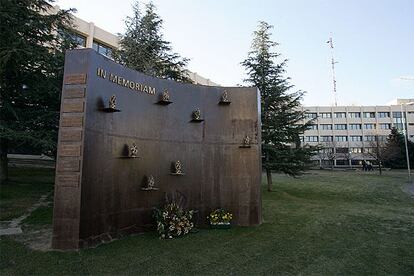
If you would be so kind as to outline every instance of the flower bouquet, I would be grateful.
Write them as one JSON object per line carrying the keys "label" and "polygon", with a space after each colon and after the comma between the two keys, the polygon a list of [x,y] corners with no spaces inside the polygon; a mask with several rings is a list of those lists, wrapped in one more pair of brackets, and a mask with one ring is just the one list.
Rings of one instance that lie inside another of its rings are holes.
{"label": "flower bouquet", "polygon": [[231,227],[231,223],[230,223],[233,217],[233,215],[225,210],[221,208],[220,208],[211,212],[209,216],[207,217],[209,221],[211,228],[222,229],[227,229]]}
{"label": "flower bouquet", "polygon": [[154,210],[154,217],[156,221],[157,225],[157,231],[161,239],[170,239],[188,234],[194,226],[193,222],[191,222],[193,215],[194,211],[192,210],[186,211],[176,203],[168,203],[161,208]]}

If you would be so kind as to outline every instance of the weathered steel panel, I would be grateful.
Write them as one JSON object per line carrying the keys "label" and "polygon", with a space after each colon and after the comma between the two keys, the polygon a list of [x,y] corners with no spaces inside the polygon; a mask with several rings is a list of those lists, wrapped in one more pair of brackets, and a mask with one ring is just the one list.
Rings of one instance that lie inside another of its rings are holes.
{"label": "weathered steel panel", "polygon": [[[223,207],[234,213],[234,223],[238,225],[256,225],[261,223],[261,206],[260,121],[257,89],[238,87],[214,87],[186,84],[150,77],[117,64],[89,49],[68,51],[65,66],[65,76],[84,75],[85,85],[78,87],[81,78],[67,77],[63,89],[67,91],[80,91],[85,87],[84,100],[81,94],[70,92],[85,103],[84,109],[74,105],[61,116],[61,127],[59,137],[57,183],[77,184],[75,178],[67,178],[68,170],[75,168],[73,163],[65,163],[68,157],[79,152],[77,146],[68,146],[68,142],[80,142],[79,171],[80,183],[68,190],[77,196],[62,196],[63,190],[55,190],[54,239],[53,247],[62,249],[77,248],[97,241],[102,235],[141,231],[152,222],[151,214],[152,208],[163,203],[166,194],[181,194],[186,200],[186,207],[198,210],[198,224],[206,223],[205,218],[212,209]],[[142,191],[145,177],[153,174],[158,190]],[[184,175],[171,175],[171,164],[177,160],[181,162]],[[128,158],[128,150],[134,142],[138,146],[138,158]],[[158,104],[160,96],[166,89],[169,93],[171,103]],[[224,91],[228,94],[231,104],[218,104]],[[250,147],[240,147],[247,134],[251,139]],[[201,120],[193,120],[192,114],[198,108],[201,112]],[[116,108],[109,107],[109,101],[112,95],[116,95]],[[71,223],[69,228],[62,227],[61,223]],[[70,220],[64,220],[68,216],[77,218]],[[70,203],[76,207],[66,207]]]}

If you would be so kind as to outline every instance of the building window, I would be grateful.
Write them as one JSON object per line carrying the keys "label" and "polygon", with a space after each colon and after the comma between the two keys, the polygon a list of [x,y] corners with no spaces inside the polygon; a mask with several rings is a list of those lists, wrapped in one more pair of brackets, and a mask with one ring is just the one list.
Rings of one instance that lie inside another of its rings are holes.
{"label": "building window", "polygon": [[318,129],[318,125],[314,124],[315,125],[311,125],[309,129],[310,130],[317,130]]}
{"label": "building window", "polygon": [[378,112],[379,119],[380,118],[389,118],[390,117],[390,113],[388,112]]}
{"label": "building window", "polygon": [[318,142],[318,136],[306,136],[305,138],[305,142]]}
{"label": "building window", "polygon": [[336,153],[340,153],[345,154],[349,153],[349,149],[348,148],[344,148],[340,147],[338,148],[336,148]]}
{"label": "building window", "polygon": [[310,119],[314,119],[317,118],[317,113],[306,113],[306,118]]}
{"label": "building window", "polygon": [[339,159],[341,160],[336,160],[336,165],[340,166],[343,165],[348,165],[348,163],[349,165],[348,160],[347,160]]}
{"label": "building window", "polygon": [[378,137],[378,141],[386,142],[385,141],[387,140],[388,136],[380,135],[376,136]]}
{"label": "building window", "polygon": [[332,118],[332,113],[328,113],[324,112],[326,113],[320,113],[320,117],[323,118]]}
{"label": "building window", "polygon": [[363,115],[364,118],[375,118],[375,112],[364,112]]}
{"label": "building window", "polygon": [[332,124],[321,124],[322,130],[332,130]]}
{"label": "building window", "polygon": [[364,153],[374,153],[374,148],[364,148]]}
{"label": "building window", "polygon": [[364,141],[375,141],[376,139],[374,135],[368,135],[364,136]]}
{"label": "building window", "polygon": [[334,160],[324,160],[326,159],[322,160],[322,165],[325,166],[333,166],[334,162]]}
{"label": "building window", "polygon": [[320,151],[325,154],[333,153],[334,152],[333,148],[324,148]]}
{"label": "building window", "polygon": [[347,129],[347,125],[345,124],[335,124],[335,130],[346,130]]}
{"label": "building window", "polygon": [[362,128],[361,124],[349,124],[349,129],[354,130],[360,130]]}
{"label": "building window", "polygon": [[393,119],[394,127],[395,127],[399,130],[403,130],[403,118],[399,117],[394,117]]}
{"label": "building window", "polygon": [[321,136],[321,141],[324,142],[332,142],[333,140],[333,136]]}
{"label": "building window", "polygon": [[376,127],[376,125],[374,124],[364,124],[364,129],[375,129]]}
{"label": "building window", "polygon": [[402,118],[402,113],[400,112],[393,112],[392,115],[393,113],[393,118]]}
{"label": "building window", "polygon": [[346,113],[344,112],[335,112],[335,118],[346,118]]}
{"label": "building window", "polygon": [[361,118],[361,113],[359,112],[350,112],[348,113],[349,117],[350,118]]}
{"label": "building window", "polygon": [[358,142],[362,141],[362,136],[350,136],[350,140],[354,142]]}
{"label": "building window", "polygon": [[391,124],[387,123],[380,123],[382,124],[378,124],[380,125],[380,129],[391,129]]}
{"label": "building window", "polygon": [[70,35],[71,37],[78,46],[82,47],[86,47],[86,37],[77,33],[71,33]]}
{"label": "building window", "polygon": [[335,136],[335,141],[340,142],[344,142],[348,141],[348,137],[346,136]]}
{"label": "building window", "polygon": [[393,115],[393,119],[394,127],[395,127],[399,130],[403,130],[404,129],[403,125],[404,121],[404,119],[401,112],[393,112],[392,115]]}
{"label": "building window", "polygon": [[351,153],[362,153],[363,151],[363,149],[361,148],[356,148],[354,147],[350,149]]}
{"label": "building window", "polygon": [[112,58],[113,53],[113,49],[100,43],[96,41],[93,41],[93,49],[95,50],[99,53],[110,58]]}

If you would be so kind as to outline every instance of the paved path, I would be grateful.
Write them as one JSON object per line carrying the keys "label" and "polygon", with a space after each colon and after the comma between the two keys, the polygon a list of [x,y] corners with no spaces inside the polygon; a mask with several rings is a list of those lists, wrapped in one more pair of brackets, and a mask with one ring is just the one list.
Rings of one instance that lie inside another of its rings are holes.
{"label": "paved path", "polygon": [[10,221],[5,222],[5,221],[0,224],[0,236],[7,235],[13,235],[22,234],[22,230],[20,225],[23,220],[30,216],[31,213],[41,206],[46,206],[50,203],[45,201],[46,200],[49,194],[45,194],[40,197],[39,201],[29,208],[26,211],[23,215]]}
{"label": "paved path", "polygon": [[414,196],[414,183],[410,184],[409,184],[407,188],[408,193],[409,193]]}

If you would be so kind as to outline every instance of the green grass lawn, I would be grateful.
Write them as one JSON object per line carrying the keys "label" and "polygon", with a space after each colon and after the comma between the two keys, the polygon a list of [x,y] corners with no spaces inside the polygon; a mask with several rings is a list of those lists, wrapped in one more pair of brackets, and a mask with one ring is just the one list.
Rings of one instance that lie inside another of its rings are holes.
{"label": "green grass lawn", "polygon": [[10,179],[7,184],[2,184],[0,187],[0,221],[6,221],[23,215],[28,208],[38,201],[41,196],[51,192],[53,188],[54,176],[54,169],[25,168],[9,168],[9,177]]}
{"label": "green grass lawn", "polygon": [[[414,198],[402,191],[407,182],[404,172],[387,172],[381,177],[372,173],[350,172],[310,171],[310,173],[296,179],[281,175],[275,175],[274,192],[266,192],[263,184],[263,208],[264,224],[258,227],[235,227],[229,230],[201,230],[197,233],[176,240],[159,240],[154,232],[128,237],[91,249],[82,250],[78,252],[48,252],[32,251],[10,237],[2,237],[0,241],[0,275],[17,274],[134,274],[278,274],[359,275],[363,274],[378,275],[384,274],[403,275],[414,275]],[[43,174],[33,174],[32,178],[24,180],[15,179],[20,183],[29,183],[33,178],[33,185],[41,187],[46,186],[50,188],[50,179]],[[28,219],[31,224],[39,220],[50,224],[51,211],[41,210]]]}

